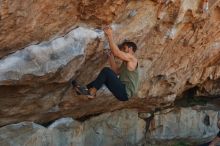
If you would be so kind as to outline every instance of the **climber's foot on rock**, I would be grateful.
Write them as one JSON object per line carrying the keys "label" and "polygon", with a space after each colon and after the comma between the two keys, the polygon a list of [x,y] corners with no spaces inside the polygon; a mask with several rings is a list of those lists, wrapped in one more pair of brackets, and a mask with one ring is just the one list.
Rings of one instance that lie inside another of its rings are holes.
{"label": "climber's foot on rock", "polygon": [[89,99],[93,99],[94,97],[94,96],[90,94],[89,90],[85,87],[84,86],[80,86],[74,79],[72,82],[73,87],[75,90],[78,96],[79,95],[84,95],[88,97]]}

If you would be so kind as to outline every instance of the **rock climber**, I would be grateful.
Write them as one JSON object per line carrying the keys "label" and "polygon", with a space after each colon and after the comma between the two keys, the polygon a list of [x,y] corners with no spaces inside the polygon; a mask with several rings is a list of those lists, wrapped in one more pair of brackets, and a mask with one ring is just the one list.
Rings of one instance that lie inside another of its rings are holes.
{"label": "rock climber", "polygon": [[[96,96],[96,92],[103,86],[101,85],[106,85],[106,86],[118,100],[123,101],[127,101],[130,97],[134,96],[137,92],[138,87],[139,83],[139,71],[138,60],[136,56],[135,55],[136,49],[137,51],[137,46],[134,42],[126,41],[121,44],[122,45],[117,46],[114,41],[113,36],[113,32],[110,26],[104,28],[104,32],[108,41],[109,45],[111,51],[108,56],[108,60],[111,68],[107,67],[104,67],[99,74],[95,80],[90,83],[85,87],[81,86],[74,80],[73,79],[72,84],[77,93],[77,94],[86,95],[91,99],[95,97]],[[123,61],[120,67],[117,65],[115,61],[115,57],[116,57]]]}

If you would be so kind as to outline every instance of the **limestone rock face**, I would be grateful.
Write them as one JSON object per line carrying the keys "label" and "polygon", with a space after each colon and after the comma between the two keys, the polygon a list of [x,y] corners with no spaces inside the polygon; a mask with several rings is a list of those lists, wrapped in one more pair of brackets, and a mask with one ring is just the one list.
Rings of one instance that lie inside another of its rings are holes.
{"label": "limestone rock face", "polygon": [[217,111],[192,108],[173,108],[175,109],[163,110],[165,111],[155,113],[153,118],[150,124],[148,136],[152,139],[160,140],[171,139],[196,139],[200,140],[211,137],[217,134],[219,130],[217,127],[218,116],[218,112]]}
{"label": "limestone rock face", "polygon": [[[87,119],[83,119],[87,121],[80,122],[69,117],[59,119],[50,124],[46,127],[30,122],[24,122],[8,125],[0,128],[0,145],[9,146],[51,145],[56,146],[89,146],[87,145],[97,146],[104,145],[109,146],[113,146],[117,145],[126,146],[142,145],[147,146],[151,145],[151,143],[163,140],[164,141],[161,146],[169,145],[168,140],[172,139],[198,141],[200,144],[205,138],[206,140],[215,136],[219,129],[216,127],[217,119],[217,112],[212,110],[187,108],[175,108],[173,109],[168,109],[155,113],[152,117],[144,116],[148,114],[146,113],[139,114],[137,110],[126,109],[113,112],[110,112]],[[190,146],[195,146],[195,143],[191,145],[190,141],[187,141]]]}
{"label": "limestone rock face", "polygon": [[146,124],[144,120],[139,118],[138,116],[138,112],[134,110],[124,110],[116,112],[103,114],[103,115],[93,118],[92,119],[85,122],[85,141],[84,145],[104,145],[108,146],[113,145],[133,145],[137,144],[143,140],[145,136],[145,130]]}
{"label": "limestone rock face", "polygon": [[[214,96],[220,96],[219,80],[220,74],[219,62],[220,58],[220,4],[219,0],[209,0],[207,8],[202,0],[168,0],[163,3],[153,0],[141,0],[137,1],[117,0],[68,0],[64,1],[56,0],[52,1],[48,0],[19,0],[15,1],[3,0],[0,3],[0,126],[16,122],[28,120],[43,123],[65,116],[71,116],[75,118],[79,118],[84,116],[97,114],[123,108],[136,108],[142,111],[152,111],[165,105],[173,102],[177,97],[181,98],[183,94],[192,88],[196,89],[195,95]],[[122,103],[113,98],[104,87],[99,93],[97,99],[93,100],[87,100],[83,97],[76,96],[72,90],[70,83],[71,78],[76,78],[80,83],[85,84],[94,79],[102,67],[106,66],[107,57],[104,55],[103,50],[108,48],[105,37],[101,29],[106,24],[111,25],[114,31],[115,42],[119,43],[126,39],[134,41],[138,46],[137,56],[141,71],[141,83],[138,95],[142,99],[134,98],[130,102]],[[65,102],[69,103],[69,107],[59,107]]]}
{"label": "limestone rock face", "polygon": [[[144,138],[146,122],[138,117],[138,112],[134,110],[123,110],[111,113],[107,113],[90,119],[85,122],[81,123],[76,121],[71,118],[63,118],[57,120],[46,128],[37,124],[26,122],[15,124],[10,125],[0,128],[0,144],[3,145],[17,146],[36,145],[42,145],[65,146],[72,146],[70,145],[79,146],[84,146],[91,145],[95,146],[102,145],[110,146],[119,145],[132,145],[136,144]],[[15,137],[15,131],[19,133],[19,135]]]}

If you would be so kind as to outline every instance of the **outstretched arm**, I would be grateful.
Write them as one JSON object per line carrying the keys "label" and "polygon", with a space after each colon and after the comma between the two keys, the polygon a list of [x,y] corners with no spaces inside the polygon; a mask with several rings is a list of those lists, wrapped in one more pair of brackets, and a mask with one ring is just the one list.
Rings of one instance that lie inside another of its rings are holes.
{"label": "outstretched arm", "polygon": [[132,60],[132,56],[128,53],[126,53],[122,51],[120,51],[118,47],[114,42],[113,38],[112,29],[110,27],[106,27],[105,29],[104,27],[104,31],[106,35],[109,42],[109,45],[112,52],[114,56],[115,56],[122,60],[127,61],[127,62]]}

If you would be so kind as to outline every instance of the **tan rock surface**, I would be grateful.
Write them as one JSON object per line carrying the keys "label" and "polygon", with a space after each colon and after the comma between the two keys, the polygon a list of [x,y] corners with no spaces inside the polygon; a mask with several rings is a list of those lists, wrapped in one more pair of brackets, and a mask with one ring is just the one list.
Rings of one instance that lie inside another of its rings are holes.
{"label": "tan rock surface", "polygon": [[[198,95],[215,96],[220,96],[219,82],[220,72],[220,0],[209,0],[209,8],[207,13],[202,12],[202,5],[201,0],[173,0],[163,4],[159,12],[160,16],[160,20],[157,19],[158,9],[161,5],[156,1],[147,0],[133,1],[115,0],[89,1],[85,0],[77,1],[45,1],[39,0],[23,1],[19,0],[15,1],[2,0],[0,7],[0,97],[0,125],[26,120],[45,122],[67,115],[78,117],[100,113],[122,108],[137,108],[141,111],[151,111],[168,103],[172,103],[176,97],[181,98],[182,93],[193,87],[198,87]],[[105,39],[100,29],[105,24],[111,24],[115,31],[115,39],[117,43],[121,42],[125,39],[132,40],[138,44],[139,49],[137,55],[141,69],[141,84],[138,95],[141,99],[135,98],[128,102],[124,103],[119,102],[112,97],[106,97],[106,90],[102,90],[97,99],[90,101],[85,100],[75,96],[71,89],[69,80],[76,77],[81,83],[85,84],[94,79],[97,74],[104,65],[105,67],[106,58],[103,54],[103,47],[105,47]],[[71,102],[65,110],[58,108],[58,105],[63,105],[64,101]]]}
{"label": "tan rock surface", "polygon": [[[95,146],[102,145],[110,146],[119,145],[135,145],[139,143],[144,138],[145,130],[145,121],[139,118],[137,110],[123,110],[110,113],[106,113],[90,119],[84,122],[79,122],[70,118],[62,118],[57,120],[51,124],[47,127],[42,126],[34,123],[28,122],[24,122],[5,126],[0,129],[0,145],[20,146],[41,145],[64,146],[84,146],[91,145]],[[20,133],[15,137],[15,132]]]}

